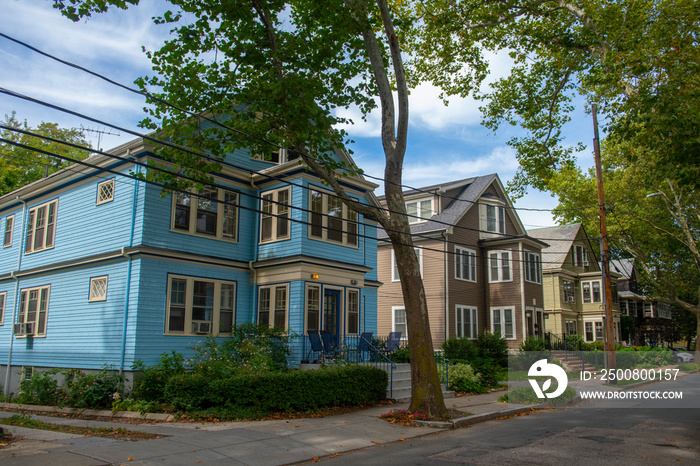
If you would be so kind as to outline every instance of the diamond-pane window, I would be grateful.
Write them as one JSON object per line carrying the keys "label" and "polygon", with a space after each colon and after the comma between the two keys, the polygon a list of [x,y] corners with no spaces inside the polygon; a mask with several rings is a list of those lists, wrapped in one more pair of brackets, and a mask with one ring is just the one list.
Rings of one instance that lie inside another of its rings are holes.
{"label": "diamond-pane window", "polygon": [[102,301],[106,300],[107,288],[108,276],[100,277],[91,278],[90,283],[90,290],[89,301]]}
{"label": "diamond-pane window", "polygon": [[103,203],[108,202],[113,200],[114,192],[114,179],[113,179],[98,183],[97,203],[98,205]]}

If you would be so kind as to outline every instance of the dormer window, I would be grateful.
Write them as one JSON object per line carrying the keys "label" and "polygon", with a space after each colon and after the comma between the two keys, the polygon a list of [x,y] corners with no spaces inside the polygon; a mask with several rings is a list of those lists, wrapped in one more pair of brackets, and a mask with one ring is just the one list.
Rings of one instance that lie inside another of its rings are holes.
{"label": "dormer window", "polygon": [[486,206],[486,229],[488,232],[505,234],[505,211],[504,207],[488,204]]}
{"label": "dormer window", "polygon": [[427,199],[423,199],[407,202],[406,207],[408,222],[410,224],[425,222],[431,218],[433,214],[433,201],[432,197]]}
{"label": "dormer window", "polygon": [[288,149],[280,148],[272,148],[274,149],[263,154],[256,154],[253,158],[277,164],[282,164],[292,160],[296,160],[300,157],[298,153],[293,151],[290,152]]}

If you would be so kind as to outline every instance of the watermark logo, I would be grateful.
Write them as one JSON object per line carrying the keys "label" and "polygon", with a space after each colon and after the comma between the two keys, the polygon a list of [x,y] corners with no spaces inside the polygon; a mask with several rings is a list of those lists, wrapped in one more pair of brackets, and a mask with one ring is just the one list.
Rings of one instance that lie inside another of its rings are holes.
{"label": "watermark logo", "polygon": [[537,380],[528,379],[537,397],[542,399],[547,398],[555,398],[563,394],[566,389],[568,381],[567,374],[563,368],[555,364],[548,363],[546,359],[542,359],[535,362],[530,368],[528,372],[528,377],[539,376],[544,376],[553,377],[557,382],[557,389],[550,393],[546,393],[551,386],[552,378],[545,380],[541,388]]}

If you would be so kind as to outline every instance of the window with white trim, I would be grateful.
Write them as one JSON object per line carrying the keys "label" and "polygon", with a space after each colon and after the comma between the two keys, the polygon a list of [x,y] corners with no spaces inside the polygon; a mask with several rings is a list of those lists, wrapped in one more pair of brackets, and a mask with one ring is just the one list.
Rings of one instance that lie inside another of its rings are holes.
{"label": "window with white trim", "polygon": [[510,262],[510,251],[494,251],[488,253],[489,263],[489,281],[494,282],[511,281]]}
{"label": "window with white trim", "polygon": [[433,214],[433,201],[432,197],[427,199],[422,199],[406,202],[406,210],[409,224],[414,224],[424,222],[430,219]]}
{"label": "window with white trim", "polygon": [[114,179],[111,179],[98,183],[97,188],[97,198],[96,205],[98,205],[114,200]]}
{"label": "window with white trim", "polygon": [[525,252],[525,281],[541,284],[542,281],[541,276],[541,261],[540,254],[532,252]]}
{"label": "window with white trim", "polygon": [[598,303],[602,302],[601,284],[600,281],[581,281],[583,303]]}
{"label": "window with white trim", "polygon": [[476,253],[472,250],[455,247],[455,278],[462,280],[477,282],[476,273]]}
{"label": "window with white trim", "polygon": [[300,156],[299,152],[289,150],[284,148],[278,148],[264,154],[256,154],[252,155],[252,159],[262,160],[273,163],[278,164],[282,164],[293,160],[297,160]]}
{"label": "window with white trim", "polygon": [[401,332],[401,340],[407,340],[407,321],[406,312],[404,307],[392,307],[392,327],[393,331],[397,331]]}
{"label": "window with white trim", "polygon": [[289,207],[291,192],[290,188],[283,188],[263,193],[262,198],[260,242],[268,242],[290,238],[290,224],[289,220],[290,212]]}
{"label": "window with white trim", "polygon": [[288,285],[265,286],[259,288],[258,313],[258,324],[274,327],[286,330],[287,326],[288,298]]}
{"label": "window with white trim", "polygon": [[589,265],[589,261],[588,250],[583,246],[575,246],[572,256],[572,265],[581,267],[585,267]]}
{"label": "window with white trim", "polygon": [[90,279],[89,297],[88,302],[100,301],[106,301],[107,292],[108,276],[103,276],[101,277],[94,277]]}
{"label": "window with white trim", "polygon": [[563,297],[563,301],[566,303],[575,303],[575,290],[574,281],[564,280],[562,281]]}
{"label": "window with white trim", "polygon": [[306,294],[306,331],[319,331],[321,328],[321,321],[320,286],[316,285],[307,285]]}
{"label": "window with white trim", "polygon": [[195,235],[207,236],[222,240],[235,241],[237,236],[238,193],[206,186],[194,195],[187,192],[178,192],[173,194],[173,203],[171,228],[175,231]]}
{"label": "window with white trim", "polygon": [[476,339],[478,335],[477,312],[477,308],[468,306],[456,305],[456,337],[461,338]]}
{"label": "window with white trim", "polygon": [[576,321],[572,320],[566,320],[565,324],[566,328],[566,334],[569,335],[576,335],[577,333],[577,328]]}
{"label": "window with white trim", "polygon": [[236,283],[227,281],[173,275],[169,275],[169,283],[166,322],[166,334],[175,335],[186,335],[205,334],[216,335],[222,333],[230,333],[235,319],[235,305]]}
{"label": "window with white trim", "polygon": [[603,328],[603,322],[601,321],[596,321],[595,323],[595,327],[596,339],[597,341],[602,340],[603,340],[603,333],[604,335]]}
{"label": "window with white trim", "polygon": [[316,190],[311,189],[309,195],[309,204],[310,206],[308,236],[311,238],[334,242],[349,246],[358,247],[358,214],[354,211],[348,208],[337,196]]}
{"label": "window with white trim", "polygon": [[346,333],[354,335],[359,333],[359,317],[360,313],[359,292],[358,290],[349,290],[347,296],[347,316]]}
{"label": "window with white trim", "polygon": [[34,207],[28,211],[28,219],[25,248],[25,252],[29,253],[51,248],[53,247],[55,230],[57,205],[58,200],[54,200]]}
{"label": "window with white trim", "polygon": [[14,215],[11,215],[6,218],[5,222],[4,237],[3,247],[10,247],[12,244],[13,235],[14,219]]}
{"label": "window with white trim", "polygon": [[492,318],[492,333],[506,339],[515,339],[514,312],[513,308],[491,308]]}
{"label": "window with white trim", "polygon": [[644,302],[643,307],[644,312],[643,316],[646,317],[653,317],[652,304],[649,302]]}
{"label": "window with white trim", "polygon": [[4,318],[6,299],[6,292],[2,292],[1,294],[0,292],[0,324],[1,326],[4,322]]}
{"label": "window with white trim", "polygon": [[499,206],[488,204],[486,204],[486,229],[488,232],[505,234],[505,210],[503,206]]}
{"label": "window with white trim", "polygon": [[[395,252],[392,248],[391,254],[392,262],[392,281],[400,281],[400,277],[395,255]],[[422,258],[423,252],[422,248],[414,248],[415,252],[418,259],[420,274],[423,275],[423,263]]]}
{"label": "window with white trim", "polygon": [[586,322],[585,325],[585,338],[587,342],[590,342],[594,340],[593,326],[593,322]]}
{"label": "window with white trim", "polygon": [[50,286],[41,286],[43,287],[30,288],[21,290],[19,314],[14,331],[15,335],[34,336],[44,336],[46,333],[46,327]]}

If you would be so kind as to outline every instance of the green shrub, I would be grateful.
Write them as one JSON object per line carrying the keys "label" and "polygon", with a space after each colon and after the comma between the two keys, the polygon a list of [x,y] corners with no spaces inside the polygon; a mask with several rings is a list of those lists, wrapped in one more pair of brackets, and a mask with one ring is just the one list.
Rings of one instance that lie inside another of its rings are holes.
{"label": "green shrub", "polygon": [[465,338],[450,338],[443,343],[442,347],[444,351],[445,358],[453,362],[457,360],[461,360],[470,361],[479,356],[479,351],[472,341]]}
{"label": "green shrub", "polygon": [[171,354],[165,353],[161,354],[160,360],[156,365],[148,367],[141,360],[137,360],[131,368],[141,374],[136,376],[133,384],[132,395],[135,399],[156,402],[165,402],[165,387],[171,376],[183,374],[187,371],[184,358],[182,354],[172,351]]}
{"label": "green shrub", "polygon": [[58,386],[55,376],[60,372],[60,368],[39,372],[34,372],[30,378],[24,379],[20,382],[20,391],[13,401],[17,403],[54,406],[58,404],[62,398],[62,393]]}
{"label": "green shrub", "polygon": [[91,374],[87,374],[79,370],[72,369],[61,373],[66,377],[65,392],[63,399],[60,404],[78,408],[98,409],[105,408],[110,408],[116,395],[124,393],[125,383],[125,377],[106,368],[98,372]]}
{"label": "green shrub", "polygon": [[500,386],[501,382],[507,379],[507,369],[498,364],[490,358],[477,358],[471,364],[475,371],[479,373],[481,377],[481,384],[485,387],[492,388],[496,388]]}
{"label": "green shrub", "polygon": [[494,362],[502,367],[507,367],[508,363],[508,357],[507,353],[508,349],[506,339],[489,332],[484,332],[479,335],[476,343],[479,349],[479,357],[486,359],[492,359]]}
{"label": "green shrub", "polygon": [[484,387],[481,382],[481,375],[474,370],[473,367],[467,364],[459,364],[451,367],[449,371],[449,389],[458,392],[481,393],[488,391],[488,388]]}
{"label": "green shrub", "polygon": [[233,375],[222,378],[212,378],[199,373],[185,373],[171,377],[165,386],[165,397],[175,410],[184,412],[193,417],[206,417],[213,416],[223,419],[233,419],[256,418],[276,412],[312,411],[328,407],[361,405],[368,403],[375,403],[385,397],[388,380],[387,373],[378,368],[363,366],[338,366],[309,371],[268,372],[255,375]]}
{"label": "green shrub", "polygon": [[395,363],[410,363],[410,352],[408,346],[395,351],[390,355],[390,359]]}
{"label": "green shrub", "polygon": [[520,351],[537,352],[541,352],[545,351],[545,343],[544,339],[530,336],[526,338],[523,342],[520,343],[519,347]]}

